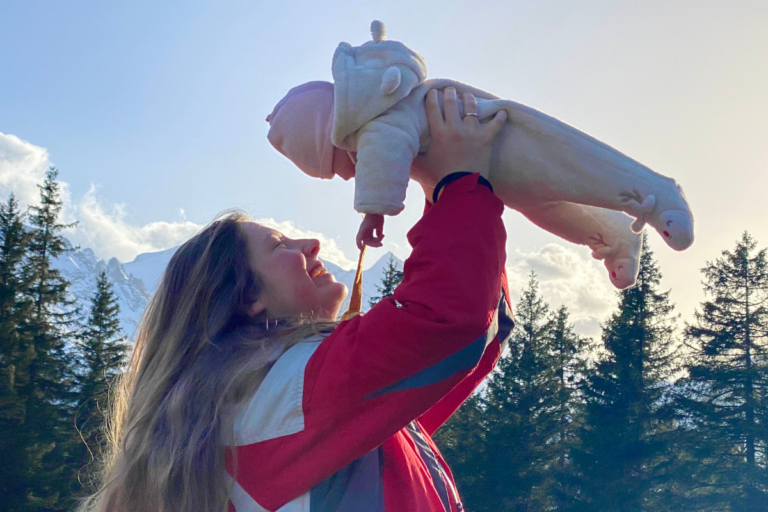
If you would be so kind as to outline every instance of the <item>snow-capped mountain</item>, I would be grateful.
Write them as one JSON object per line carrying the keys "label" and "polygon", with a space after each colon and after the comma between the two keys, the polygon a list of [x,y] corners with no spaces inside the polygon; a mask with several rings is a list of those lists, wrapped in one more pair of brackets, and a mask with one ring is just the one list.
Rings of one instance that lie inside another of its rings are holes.
{"label": "snow-capped mountain", "polygon": [[[54,265],[71,284],[70,291],[74,296],[82,310],[83,314],[87,316],[91,307],[91,301],[96,289],[96,279],[101,270],[106,270],[109,281],[111,282],[120,307],[119,318],[123,333],[132,338],[136,327],[151,295],[141,279],[127,273],[123,265],[115,258],[105,261],[97,258],[90,248],[72,250],[55,261]],[[71,249],[71,244],[67,243]]]}
{"label": "snow-capped mountain", "polygon": [[[132,262],[120,263],[115,257],[105,261],[97,258],[90,248],[72,250],[58,259],[54,264],[71,284],[70,290],[86,315],[90,311],[92,297],[96,288],[96,278],[101,271],[106,269],[108,277],[113,286],[120,308],[120,320],[123,333],[132,339],[143,312],[152,294],[158,285],[160,276],[177,248],[157,252],[140,254]],[[368,311],[370,298],[378,295],[377,285],[380,285],[383,272],[391,253],[386,253],[376,261],[374,265],[363,273],[363,311]],[[355,270],[345,270],[330,262],[323,261],[324,266],[339,282],[343,283],[351,290],[341,307],[343,313],[348,307]],[[404,263],[395,257],[400,269]]]}
{"label": "snow-capped mountain", "polygon": [[139,254],[133,261],[123,264],[126,272],[143,281],[148,290],[153,294],[159,283],[160,277],[177,248],[175,247],[163,251]]}
{"label": "snow-capped mountain", "polygon": [[[403,269],[403,261],[396,257],[389,251],[377,260],[375,264],[363,272],[363,288],[362,309],[365,313],[370,307],[369,302],[372,297],[380,295],[376,286],[381,286],[381,281],[390,255],[394,257],[399,269]],[[340,309],[342,313],[348,309],[352,291],[352,286],[354,282],[355,273],[354,269],[346,271],[331,263],[324,261],[323,264],[330,273],[333,274],[336,280],[345,284],[348,288],[349,292]]]}

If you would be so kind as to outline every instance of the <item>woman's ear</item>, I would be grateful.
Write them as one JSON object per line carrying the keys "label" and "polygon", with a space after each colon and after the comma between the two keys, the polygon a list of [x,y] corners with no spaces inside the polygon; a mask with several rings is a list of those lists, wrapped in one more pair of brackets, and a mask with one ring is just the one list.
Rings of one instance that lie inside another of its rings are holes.
{"label": "woman's ear", "polygon": [[267,307],[264,303],[259,300],[254,301],[248,308],[247,313],[249,317],[254,317],[260,314],[265,311]]}

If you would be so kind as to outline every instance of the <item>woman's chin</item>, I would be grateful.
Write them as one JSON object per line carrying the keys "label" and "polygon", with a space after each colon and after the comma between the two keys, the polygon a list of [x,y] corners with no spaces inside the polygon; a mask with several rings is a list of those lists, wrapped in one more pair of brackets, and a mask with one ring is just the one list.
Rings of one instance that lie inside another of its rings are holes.
{"label": "woman's chin", "polygon": [[337,282],[331,277],[319,276],[314,279],[314,283],[317,289],[313,294],[316,298],[316,302],[309,308],[309,311],[322,311],[322,317],[335,316],[335,312],[339,310],[348,293],[347,287],[342,283]]}
{"label": "woman's chin", "polygon": [[334,282],[333,285],[335,285],[333,291],[332,300],[329,300],[329,306],[331,306],[327,309],[333,313],[334,318],[338,315],[341,305],[348,294],[348,290],[346,286],[342,283]]}
{"label": "woman's chin", "polygon": [[348,295],[348,290],[347,286],[342,283],[336,282],[334,280],[333,284],[335,289],[334,291],[336,292],[334,296],[338,304],[339,308],[341,304]]}

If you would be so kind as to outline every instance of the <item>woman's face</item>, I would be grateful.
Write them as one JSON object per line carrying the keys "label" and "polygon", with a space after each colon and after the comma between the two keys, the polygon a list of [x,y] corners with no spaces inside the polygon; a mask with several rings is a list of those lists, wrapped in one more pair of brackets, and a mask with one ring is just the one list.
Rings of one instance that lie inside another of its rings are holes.
{"label": "woman's face", "polygon": [[335,319],[341,304],[347,293],[346,286],[335,281],[334,277],[325,270],[318,258],[320,243],[314,239],[289,239],[279,232],[253,222],[245,222],[240,225],[247,239],[249,258],[252,267],[261,279],[262,288],[258,299],[251,308],[250,313],[255,316],[265,310],[268,318],[293,318],[302,316],[314,319]]}

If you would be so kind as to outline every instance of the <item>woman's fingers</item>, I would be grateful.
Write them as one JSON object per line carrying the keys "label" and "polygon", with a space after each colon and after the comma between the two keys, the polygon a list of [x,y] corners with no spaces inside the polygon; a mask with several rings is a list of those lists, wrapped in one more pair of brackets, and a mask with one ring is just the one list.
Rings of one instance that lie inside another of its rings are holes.
{"label": "woman's fingers", "polygon": [[430,129],[434,131],[442,128],[445,124],[445,119],[443,118],[443,114],[438,101],[438,92],[436,89],[432,89],[427,93],[426,104],[426,110]]}
{"label": "woman's fingers", "polygon": [[477,115],[479,111],[476,99],[471,93],[463,93],[464,110],[465,114],[464,119],[464,123],[470,126],[479,125],[479,120]]}
{"label": "woman's fingers", "polygon": [[463,98],[465,109],[463,120],[460,114],[456,89],[448,86],[443,93],[443,104],[441,109],[439,92],[434,90],[429,91],[425,103],[432,136],[429,149],[425,157],[413,161],[420,181],[432,186],[445,176],[457,171],[477,172],[486,177],[489,175],[492,155],[492,141],[506,121],[506,112],[502,111],[487,122],[480,123],[478,117],[479,111],[476,98],[471,94],[464,94]]}
{"label": "woman's fingers", "polygon": [[444,92],[444,100],[445,118],[446,124],[453,126],[461,125],[462,121],[459,113],[457,95],[456,89],[452,87],[447,87]]}

